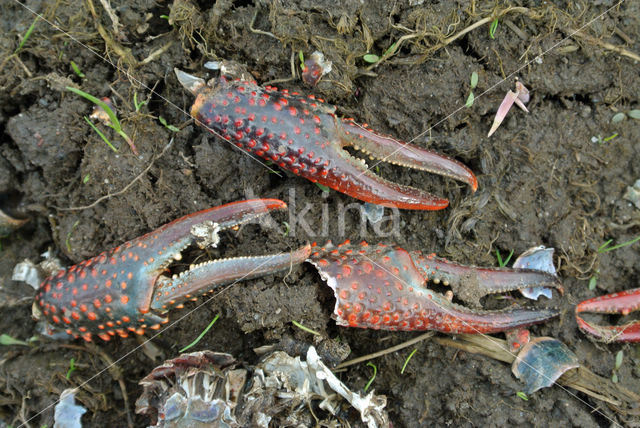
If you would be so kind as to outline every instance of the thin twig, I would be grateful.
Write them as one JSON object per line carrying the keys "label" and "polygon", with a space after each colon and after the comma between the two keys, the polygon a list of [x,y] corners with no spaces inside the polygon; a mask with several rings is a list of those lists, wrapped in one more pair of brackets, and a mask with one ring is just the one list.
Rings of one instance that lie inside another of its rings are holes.
{"label": "thin twig", "polygon": [[99,0],[105,10],[112,23],[113,30],[114,32],[120,40],[125,40],[125,36],[122,33],[120,29],[121,25],[119,21],[118,17],[115,13],[108,0]]}
{"label": "thin twig", "polygon": [[99,198],[91,204],[85,206],[73,207],[68,207],[68,208],[53,206],[57,209],[61,211],[70,211],[83,210],[87,209],[92,208],[104,200],[109,199],[115,196],[118,196],[124,193],[131,188],[132,185],[143,177],[151,168],[156,160],[163,156],[172,144],[174,140],[173,137],[169,143],[165,146],[160,154],[154,157],[146,168],[128,184],[124,188],[119,191],[114,193],[110,193]]}
{"label": "thin twig", "polygon": [[373,353],[350,360],[346,361],[335,367],[334,371],[336,370],[344,368],[385,355],[391,353],[395,352],[410,346],[414,344],[427,339],[431,337],[435,334],[432,330],[417,337],[410,340],[389,348]]}
{"label": "thin twig", "polygon": [[143,60],[138,62],[138,66],[142,66],[147,64],[155,60],[160,57],[173,45],[174,41],[169,41],[169,42],[152,52]]}
{"label": "thin twig", "polygon": [[256,10],[251,21],[249,25],[249,28],[253,33],[265,35],[278,39],[274,34],[270,32],[257,29],[253,27],[257,18],[259,10],[259,7],[256,7]]}
{"label": "thin twig", "polygon": [[626,49],[601,40],[597,38],[584,34],[579,31],[572,31],[572,36],[578,37],[583,39],[590,43],[597,45],[603,48],[617,53],[623,56],[626,56],[636,61],[640,61],[640,55]]}

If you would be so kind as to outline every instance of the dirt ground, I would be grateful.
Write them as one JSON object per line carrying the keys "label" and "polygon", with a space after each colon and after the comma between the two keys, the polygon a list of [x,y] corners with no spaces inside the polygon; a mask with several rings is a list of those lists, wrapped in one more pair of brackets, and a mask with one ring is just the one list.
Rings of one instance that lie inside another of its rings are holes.
{"label": "dirt ground", "polygon": [[[223,247],[213,257],[288,251],[313,240],[395,242],[408,249],[421,249],[467,264],[496,265],[495,252],[519,254],[533,245],[553,246],[566,294],[531,304],[514,294],[517,304],[560,307],[560,318],[532,328],[533,335],[555,337],[571,347],[583,365],[610,379],[618,351],[625,353],[616,377],[621,385],[640,394],[640,349],[637,345],[595,344],[578,330],[572,311],[577,302],[595,296],[638,286],[640,243],[598,254],[603,242],[623,243],[640,235],[640,211],[622,196],[640,176],[640,122],[631,118],[612,123],[614,114],[640,108],[639,62],[625,53],[640,53],[640,2],[562,2],[514,1],[516,8],[473,1],[288,1],[154,1],[3,1],[0,5],[0,207],[31,219],[23,228],[0,240],[0,332],[25,341],[38,334],[30,313],[34,289],[10,279],[14,265],[26,258],[39,262],[47,249],[66,265],[77,263],[190,212],[250,197],[282,198],[292,214],[304,214],[308,229],[287,212],[276,217],[280,227],[272,229],[252,225],[224,235]],[[290,339],[319,345],[332,363],[394,346],[419,334],[341,328],[331,318],[334,296],[311,265],[305,264],[289,272],[235,284],[152,341],[159,352],[155,359],[139,349],[135,337],[96,343],[36,341],[30,346],[0,346],[0,426],[53,426],[53,404],[62,390],[82,384],[112,361],[120,362],[82,387],[77,399],[89,410],[82,420],[88,426],[143,426],[149,421],[133,413],[133,404],[141,391],[137,382],[165,359],[175,357],[218,313],[221,317],[196,347],[229,353],[250,365],[260,360],[252,349]],[[443,212],[403,211],[377,234],[372,224],[362,228],[357,210],[347,211],[344,228],[339,227],[338,209],[358,201],[334,191],[327,193],[306,180],[275,168],[279,175],[194,124],[186,114],[194,98],[180,86],[173,72],[174,66],[207,79],[215,75],[203,63],[223,59],[245,63],[258,82],[319,96],[338,106],[338,114],[368,123],[372,128],[459,159],[476,173],[480,184],[477,193],[452,180],[383,164],[377,173],[388,179],[428,190],[452,201]],[[554,387],[535,392],[525,401],[516,394],[524,389],[506,364],[427,341],[419,344],[403,375],[399,372],[413,347],[376,359],[375,392],[386,395],[392,426],[504,426],[508,424],[544,426],[640,426],[639,408],[620,412],[575,390]],[[98,97],[112,97],[125,132],[135,141],[138,157],[117,133],[93,120],[118,151],[113,152],[83,118],[92,112],[92,103],[63,89],[71,85]],[[531,91],[529,114],[514,108],[493,137],[486,136],[498,106],[517,76]],[[319,49],[334,65],[314,89],[300,81],[299,50],[307,57]],[[372,374],[364,362],[338,374],[347,385],[360,392]],[[472,71],[479,75],[473,106],[465,108]],[[43,15],[22,47],[15,52],[36,17],[27,8]],[[293,326],[292,319],[320,333],[320,340]],[[176,320],[200,303],[192,303],[170,315]],[[367,52],[383,57],[377,66],[363,60]],[[499,17],[494,39],[489,34],[490,22]],[[489,304],[506,307],[511,301],[490,300]],[[110,4],[116,24],[102,4]],[[76,369],[66,376],[73,357]],[[485,24],[464,31],[487,17]]]}

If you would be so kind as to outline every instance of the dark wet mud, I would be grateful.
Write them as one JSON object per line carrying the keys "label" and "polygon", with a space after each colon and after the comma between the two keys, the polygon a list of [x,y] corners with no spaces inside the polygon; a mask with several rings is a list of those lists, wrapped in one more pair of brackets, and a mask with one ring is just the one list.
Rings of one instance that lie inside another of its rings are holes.
{"label": "dark wet mud", "polygon": [[[577,329],[573,309],[580,300],[638,286],[640,243],[598,253],[604,242],[623,243],[640,235],[640,210],[622,197],[640,176],[640,122],[629,117],[614,123],[612,117],[640,107],[640,5],[630,0],[614,7],[614,2],[514,2],[515,9],[468,1],[268,2],[116,1],[3,1],[0,5],[0,192],[2,203],[31,220],[19,230],[0,239],[0,333],[25,341],[38,334],[30,313],[34,289],[10,279],[14,265],[26,258],[38,263],[46,250],[69,266],[191,212],[245,198],[264,197],[283,199],[290,211],[275,215],[272,228],[251,225],[223,236],[222,247],[207,256],[222,257],[287,251],[312,241],[394,242],[469,264],[496,266],[496,252],[518,254],[535,245],[553,246],[565,294],[532,305],[561,308],[561,317],[531,329],[535,336],[552,336],[569,345],[584,365],[607,379],[614,373],[616,354],[623,351],[623,364],[615,373],[620,385],[640,394],[640,349],[637,345],[595,344]],[[196,347],[226,353],[251,365],[260,360],[253,349],[270,344],[316,344],[325,360],[332,364],[397,345],[419,334],[338,328],[331,318],[335,298],[312,266],[306,264],[281,273],[235,284],[152,340],[157,354],[142,351],[133,337],[85,345],[84,341],[60,342],[39,339],[28,346],[0,346],[0,426],[53,426],[52,407],[62,390],[83,384],[76,399],[88,409],[84,426],[144,426],[149,420],[134,414],[133,404],[141,391],[137,382],[165,359],[175,357],[220,313],[219,320]],[[215,75],[203,63],[223,59],[245,64],[258,82],[316,95],[337,106],[339,114],[406,141],[446,154],[468,165],[479,178],[478,192],[473,193],[461,182],[381,163],[375,172],[389,180],[425,189],[450,200],[450,208],[436,212],[386,210],[387,219],[380,225],[361,223],[360,202],[252,158],[194,124],[187,115],[194,98],[180,86],[172,70],[176,67],[207,79]],[[460,425],[477,426],[533,425],[538,426],[638,426],[640,407],[618,409],[573,389],[547,388],[523,399],[516,394],[524,389],[505,363],[427,341],[375,360],[377,375],[371,387],[388,398],[388,411],[394,426]],[[93,104],[65,89],[69,85],[113,101],[123,128],[140,152],[137,157],[122,137],[96,120],[92,120],[118,152],[114,152],[84,119],[92,113]],[[532,91],[527,114],[514,107],[494,136],[486,137],[497,108],[517,77]],[[332,62],[332,70],[313,88],[301,82],[299,51],[306,57],[318,49]],[[372,373],[364,362],[338,374],[347,385],[361,392]],[[487,306],[530,305],[514,294],[512,299],[482,301]],[[472,71],[479,75],[473,106],[466,108]],[[200,300],[170,314],[173,321],[202,304]],[[42,15],[20,50],[18,46],[36,17],[26,7]],[[320,333],[321,339],[293,326],[292,320]],[[378,64],[367,63],[362,57],[369,52],[381,58]],[[500,16],[493,39],[488,32],[494,16]],[[415,347],[417,351],[401,375],[402,364]],[[601,322],[618,322],[618,317],[602,317]],[[117,359],[115,367],[94,376]]]}

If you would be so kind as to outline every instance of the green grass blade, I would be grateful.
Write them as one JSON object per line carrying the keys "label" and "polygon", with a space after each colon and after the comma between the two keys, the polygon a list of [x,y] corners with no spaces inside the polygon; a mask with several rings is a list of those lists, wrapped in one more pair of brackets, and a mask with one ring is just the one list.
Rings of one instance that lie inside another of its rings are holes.
{"label": "green grass blade", "polygon": [[364,392],[366,393],[366,392],[371,385],[374,380],[375,380],[377,373],[377,368],[375,364],[371,362],[368,362],[367,365],[373,368],[373,373],[371,377],[367,383],[364,388]]}
{"label": "green grass blade", "polygon": [[111,143],[104,133],[97,128],[85,115],[84,118],[85,120],[93,129],[103,140],[114,152],[118,152],[118,148],[117,150]]}
{"label": "green grass blade", "polygon": [[496,19],[493,20],[490,26],[489,33],[489,35],[491,39],[495,39],[495,35],[498,25],[499,21],[497,17]]}
{"label": "green grass blade", "polygon": [[403,374],[410,360],[417,351],[417,348],[415,348],[409,355],[406,359],[401,370],[401,374]]}
{"label": "green grass blade", "polygon": [[14,54],[17,54],[23,47],[31,35],[35,28],[35,26],[39,19],[39,16],[36,16],[36,17],[30,26],[25,34],[16,50],[15,49]]}
{"label": "green grass blade", "polygon": [[640,236],[637,236],[637,237],[628,241],[609,247],[609,244],[614,240],[612,239],[611,239],[607,241],[602,245],[598,248],[598,253],[603,253],[616,250],[633,244],[639,241],[640,241]]}
{"label": "green grass blade", "polygon": [[504,261],[503,261],[500,253],[499,250],[496,250],[496,255],[498,263],[498,266],[501,267],[501,268],[506,266],[510,260],[514,253],[514,251],[513,249]]}
{"label": "green grass blade", "polygon": [[119,133],[121,132],[121,128],[120,123],[115,113],[108,104],[101,100],[79,89],[71,87],[66,87],[66,89],[76,94],[81,96],[97,105],[103,109],[109,117],[112,126],[114,130]]}
{"label": "green grass blade", "polygon": [[292,324],[302,330],[312,334],[315,335],[320,336],[322,335],[318,332],[309,328],[294,320],[291,320]]}
{"label": "green grass blade", "polygon": [[212,327],[219,317],[221,315],[217,314],[211,322],[201,333],[194,341],[185,347],[180,350],[179,352],[184,352],[197,344]]}

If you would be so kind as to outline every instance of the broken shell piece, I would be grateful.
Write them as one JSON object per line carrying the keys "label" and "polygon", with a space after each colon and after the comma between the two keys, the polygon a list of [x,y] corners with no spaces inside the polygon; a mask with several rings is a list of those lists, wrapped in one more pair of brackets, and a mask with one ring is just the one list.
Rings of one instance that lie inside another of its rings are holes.
{"label": "broken shell piece", "polygon": [[51,251],[48,250],[41,254],[42,260],[38,265],[34,264],[31,260],[27,259],[15,265],[11,279],[14,281],[23,281],[32,287],[37,290],[45,277],[49,276],[58,271],[62,268],[62,264],[58,258],[52,256]]}
{"label": "broken shell piece", "polygon": [[214,71],[220,70],[220,69],[222,65],[222,61],[207,61],[204,65],[204,67],[210,70],[216,70]]}
{"label": "broken shell piece", "polygon": [[[361,418],[370,427],[389,427],[388,416],[384,409],[387,398],[371,393],[364,397],[351,391],[335,377],[319,358],[314,348],[309,347],[306,363],[281,351],[272,352],[258,366],[245,369],[235,369],[237,362],[228,354],[205,351],[184,354],[163,364],[155,369],[139,383],[143,386],[143,393],[136,402],[136,413],[150,416],[154,427],[180,426],[184,427],[299,426],[337,426],[337,419],[328,416],[324,421],[315,418],[321,414],[310,411],[312,407],[323,409],[332,415],[341,410],[340,395],[360,412]],[[244,385],[250,385],[247,391]]]}
{"label": "broken shell piece", "polygon": [[304,67],[302,73],[302,80],[309,85],[315,86],[322,77],[330,72],[332,68],[332,62],[325,60],[323,53],[316,51],[314,51],[307,60],[304,61]]}
{"label": "broken shell piece", "polygon": [[232,413],[237,403],[237,392],[244,386],[245,376],[239,376],[241,385],[235,385],[229,380],[237,378],[227,375],[234,369],[236,361],[230,354],[202,351],[181,355],[174,359],[168,360],[139,382],[143,387],[143,393],[136,402],[136,413],[150,416],[153,427],[182,426],[188,427],[223,426],[239,427]]}
{"label": "broken shell piece", "polygon": [[82,428],[81,417],[87,410],[82,406],[75,404],[75,397],[76,389],[66,389],[61,393],[59,403],[55,406],[54,415],[54,428]]}
{"label": "broken shell piece", "polygon": [[22,219],[14,218],[4,212],[4,211],[0,210],[0,237],[9,235],[9,234],[23,226],[23,225],[29,221],[28,219]]}
{"label": "broken shell piece", "polygon": [[[556,269],[553,263],[553,258],[554,248],[547,248],[543,246],[537,246],[527,250],[517,258],[513,265],[514,268],[532,269],[546,272],[556,276]],[[540,295],[544,296],[550,300],[552,297],[552,290],[548,288],[540,287],[520,289],[521,294],[525,297],[536,301]],[[559,289],[562,294],[563,290]]]}
{"label": "broken shell piece", "polygon": [[37,290],[39,286],[42,281],[43,277],[40,271],[36,265],[28,259],[23,260],[25,261],[19,263],[15,265],[11,279],[14,281],[22,281],[26,283],[32,287]]}
{"label": "broken shell piece", "polygon": [[[267,388],[275,382],[280,385],[278,394],[283,394],[283,389],[291,397],[292,403],[303,402],[309,403],[311,397],[319,397],[323,399],[319,407],[334,415],[339,411],[340,401],[335,392],[341,396],[360,412],[361,419],[369,428],[389,426],[388,416],[384,408],[386,404],[386,397],[373,395],[373,391],[364,397],[352,391],[340,381],[320,359],[314,347],[310,346],[307,352],[307,362],[302,362],[299,357],[292,357],[282,351],[275,352],[266,358],[263,363],[258,366],[266,376],[263,384]],[[257,401],[262,393],[256,393],[256,376],[254,376],[254,388],[248,393],[248,397],[254,397]]]}
{"label": "broken shell piece", "polygon": [[218,224],[214,222],[210,221],[206,221],[195,225],[191,228],[190,232],[194,237],[198,239],[197,244],[199,248],[204,249],[208,247],[216,248],[220,240],[219,235],[220,228]]}
{"label": "broken shell piece", "polygon": [[629,201],[633,203],[636,208],[640,209],[640,179],[635,182],[633,186],[628,186],[624,195],[623,196],[624,199]]}
{"label": "broken shell piece", "polygon": [[530,394],[542,388],[551,386],[564,373],[569,370],[580,366],[576,355],[564,344],[558,340],[550,337],[539,337],[531,340],[522,350],[516,358],[512,366],[512,372],[519,379],[525,383],[525,393]]}
{"label": "broken shell piece", "polygon": [[197,93],[199,89],[205,86],[206,84],[205,80],[195,76],[191,75],[176,68],[174,68],[174,71],[178,80],[183,87],[188,90],[192,93]]}

